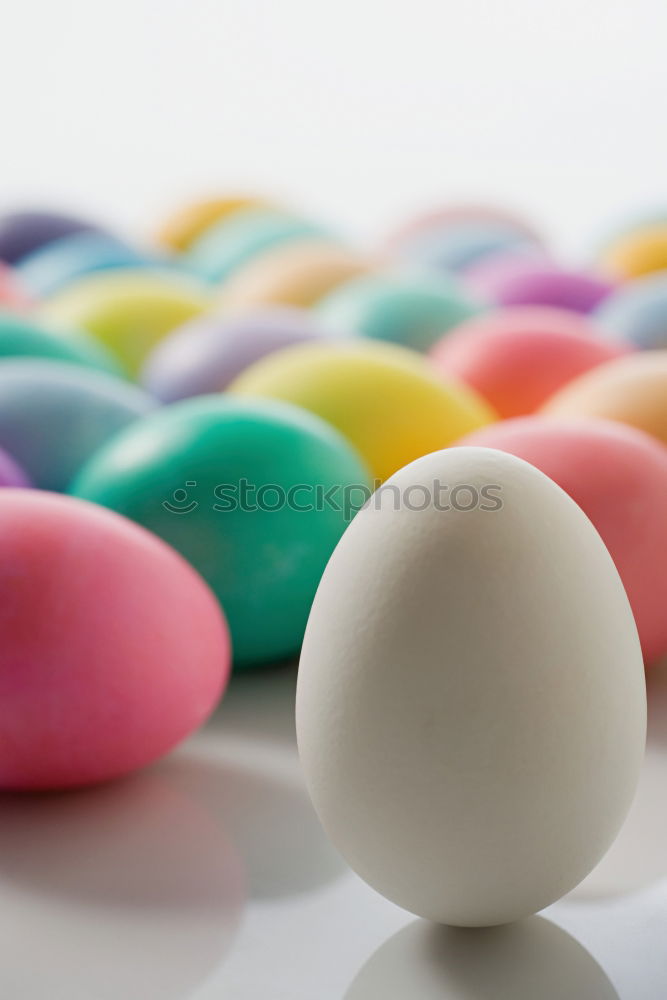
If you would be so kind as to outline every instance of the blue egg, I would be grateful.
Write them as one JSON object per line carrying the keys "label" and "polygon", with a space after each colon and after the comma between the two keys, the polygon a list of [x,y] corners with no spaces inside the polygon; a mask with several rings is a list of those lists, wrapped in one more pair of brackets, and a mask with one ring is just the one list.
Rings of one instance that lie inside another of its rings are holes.
{"label": "blue egg", "polygon": [[209,228],[180,259],[181,263],[201,279],[213,283],[223,282],[236,270],[249,261],[256,255],[289,241],[329,235],[322,227],[308,221],[275,211],[267,210],[248,210],[235,213],[229,218]]}
{"label": "blue egg", "polygon": [[508,225],[492,222],[465,222],[449,224],[446,228],[419,234],[407,242],[401,253],[406,257],[427,267],[442,271],[461,271],[491,254],[515,250],[534,245],[534,241],[525,233]]}
{"label": "blue egg", "polygon": [[81,232],[68,235],[39,248],[21,260],[17,270],[24,287],[36,298],[47,298],[75,280],[92,272],[121,268],[134,268],[144,266],[150,263],[143,255],[122,241],[110,235],[94,232]]}
{"label": "blue egg", "polygon": [[592,315],[601,327],[613,338],[626,341],[639,349],[667,349],[667,273],[660,272],[647,275],[622,285],[601,304]]}
{"label": "blue egg", "polygon": [[120,378],[60,361],[21,359],[0,362],[0,446],[15,458],[37,487],[63,492],[85,461],[115,434],[133,421],[152,410],[157,404],[147,393]]}

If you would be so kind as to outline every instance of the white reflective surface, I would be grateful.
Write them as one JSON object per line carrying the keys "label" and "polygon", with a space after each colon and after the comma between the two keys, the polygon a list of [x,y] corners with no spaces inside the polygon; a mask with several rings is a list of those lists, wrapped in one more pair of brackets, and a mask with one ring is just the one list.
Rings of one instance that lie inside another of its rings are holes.
{"label": "white reflective surface", "polygon": [[667,664],[653,671],[650,682],[650,735],[645,772],[633,811],[617,843],[593,874],[570,896],[538,916],[508,927],[476,931],[437,927],[416,919],[381,898],[350,872],[323,835],[307,799],[298,768],[292,718],[295,671],[289,667],[238,677],[208,727],[162,764],[121,783],[72,795],[0,798],[0,997],[6,1000],[451,1000],[664,1000],[667,989]]}

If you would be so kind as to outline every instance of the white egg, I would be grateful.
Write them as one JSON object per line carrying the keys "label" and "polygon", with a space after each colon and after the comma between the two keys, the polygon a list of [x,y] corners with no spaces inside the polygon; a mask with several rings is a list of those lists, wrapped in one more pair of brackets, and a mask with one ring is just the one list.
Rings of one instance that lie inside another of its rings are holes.
{"label": "white egg", "polygon": [[455,925],[493,925],[534,913],[564,895],[587,875],[614,840],[633,798],[645,744],[646,698],[642,658],[636,628],[623,586],[603,542],[581,509],[545,475],[517,457],[486,448],[455,448],[428,455],[400,470],[355,518],[332,555],[315,598],[303,646],[297,692],[297,724],[300,754],[313,803],[334,844],[360,876],[389,899],[420,916]]}

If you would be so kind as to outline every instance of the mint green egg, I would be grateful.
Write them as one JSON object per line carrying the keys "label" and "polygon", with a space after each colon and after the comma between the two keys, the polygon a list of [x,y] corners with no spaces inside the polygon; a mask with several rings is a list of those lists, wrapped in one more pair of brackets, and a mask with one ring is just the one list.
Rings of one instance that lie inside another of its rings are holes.
{"label": "mint green egg", "polygon": [[346,333],[399,344],[425,353],[447,331],[480,311],[481,307],[468,296],[452,280],[441,278],[369,274],[354,279],[340,286],[318,303],[315,312],[324,326],[338,333]]}
{"label": "mint green egg", "polygon": [[281,659],[298,652],[315,592],[326,563],[353,513],[364,499],[363,490],[369,488],[369,475],[357,453],[333,428],[308,412],[287,403],[220,396],[199,397],[163,408],[119,434],[84,466],[69,491],[75,495],[106,506],[145,526],[178,550],[203,576],[220,600],[230,626],[235,664],[243,666]]}
{"label": "mint green egg", "polygon": [[72,363],[119,375],[120,369],[111,355],[93,339],[83,332],[76,331],[58,332],[12,311],[0,311],[0,359],[27,357],[47,359]]}

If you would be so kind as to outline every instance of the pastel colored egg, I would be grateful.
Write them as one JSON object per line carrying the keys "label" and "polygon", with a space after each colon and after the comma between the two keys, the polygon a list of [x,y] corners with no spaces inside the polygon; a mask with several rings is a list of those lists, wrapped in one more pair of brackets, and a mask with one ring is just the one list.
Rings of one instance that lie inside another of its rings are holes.
{"label": "pastel colored egg", "polygon": [[615,293],[602,303],[595,313],[595,318],[599,325],[615,339],[621,339],[640,349],[654,349],[667,348],[667,274],[658,273],[645,276],[619,286]]}
{"label": "pastel colored egg", "polygon": [[458,382],[441,380],[427,360],[404,348],[379,342],[358,341],[290,347],[269,356],[247,369],[230,387],[231,392],[280,399],[300,406],[316,414],[338,429],[354,446],[363,457],[376,478],[382,480],[417,457],[443,447],[469,431],[494,419],[493,411],[476,393]]}
{"label": "pastel colored egg", "polygon": [[467,226],[485,226],[490,224],[514,231],[525,237],[529,243],[537,245],[543,241],[531,225],[517,215],[494,206],[479,204],[463,204],[446,206],[425,212],[410,220],[395,230],[386,242],[389,251],[395,252],[426,235],[434,235],[445,233],[451,229],[460,229]]}
{"label": "pastel colored egg", "polygon": [[582,373],[628,351],[627,346],[603,340],[594,326],[583,317],[571,312],[543,307],[516,307],[487,314],[469,321],[447,335],[431,351],[432,360],[443,375],[462,380],[484,397],[503,418],[523,415],[533,412],[558,389]]}
{"label": "pastel colored egg", "polygon": [[368,474],[357,454],[331,427],[303,410],[278,403],[208,396],[175,404],[137,423],[99,452],[81,472],[71,492],[111,508],[144,525],[178,549],[201,573],[220,599],[230,625],[235,662],[241,666],[286,657],[299,649],[313,596],[327,560],[343,532],[351,512],[349,490],[368,488]]}
{"label": "pastel colored egg", "polygon": [[271,304],[309,307],[340,284],[366,271],[369,267],[361,258],[338,244],[322,240],[303,241],[299,240],[260,255],[233,274],[222,287],[219,302],[223,309],[230,311]]}
{"label": "pastel colored egg", "polygon": [[63,492],[83,463],[110,438],[129,423],[153,409],[156,402],[139,388],[111,375],[59,361],[30,359],[19,359],[0,362],[0,447],[5,448],[26,471],[37,487]]}
{"label": "pastel colored egg", "polygon": [[563,268],[543,257],[527,253],[522,255],[516,254],[501,254],[483,258],[481,262],[466,271],[465,280],[467,287],[488,303],[500,306],[535,305],[556,307],[583,313],[587,313],[596,308],[613,290],[613,285],[608,281],[594,274]]}
{"label": "pastel colored egg", "polygon": [[72,216],[43,211],[22,211],[8,214],[0,217],[0,259],[13,265],[38,248],[65,236],[84,231],[99,231],[98,227],[91,223]]}
{"label": "pastel colored egg", "polygon": [[602,267],[613,277],[621,279],[630,279],[654,272],[667,270],[667,222],[658,222],[634,230],[612,242],[606,249],[602,256]]}
{"label": "pastel colored egg", "polygon": [[478,312],[479,308],[472,299],[451,281],[445,279],[413,278],[389,275],[371,274],[360,276],[340,286],[318,303],[316,307],[317,316],[327,327],[373,339],[397,343],[421,352],[428,350],[446,331]]}
{"label": "pastel colored egg", "polygon": [[262,208],[266,204],[262,199],[251,196],[228,196],[200,200],[189,203],[179,209],[164,222],[158,233],[158,242],[171,250],[181,252],[186,250],[210,227],[246,209]]}
{"label": "pastel colored egg", "polygon": [[26,291],[21,285],[14,269],[0,261],[0,308],[6,308],[21,309],[28,304],[28,297]]}
{"label": "pastel colored egg", "polygon": [[667,652],[667,616],[664,611],[667,581],[667,448],[646,433],[611,421],[590,419],[555,420],[544,417],[526,417],[499,423],[466,436],[460,444],[489,447],[508,452],[531,463],[547,475],[571,496],[596,527],[614,560],[632,607],[646,661],[650,663]]}
{"label": "pastel colored egg", "polygon": [[146,257],[122,241],[108,234],[86,231],[67,235],[38,248],[23,258],[18,265],[18,273],[24,285],[35,298],[47,298],[80,277],[94,272],[124,268],[141,267],[149,263]]}
{"label": "pastel colored egg", "polygon": [[542,410],[545,414],[562,417],[601,417],[618,421],[645,431],[667,444],[667,351],[652,351],[633,354],[610,361],[576,378],[547,400]]}
{"label": "pastel colored egg", "polygon": [[475,222],[449,226],[445,231],[426,232],[413,238],[407,246],[402,250],[401,255],[426,267],[439,271],[462,271],[488,256],[521,248],[532,243],[525,234],[501,223],[490,222],[486,223]]}
{"label": "pastel colored egg", "polygon": [[14,460],[4,449],[0,448],[0,487],[25,487],[30,485],[27,475],[24,472]]}
{"label": "pastel colored egg", "polygon": [[191,320],[165,337],[148,358],[141,375],[141,382],[151,394],[166,404],[188,397],[221,391],[250,365],[264,356],[284,347],[318,338],[322,333],[311,313],[287,307],[275,307],[254,310],[232,317],[201,316]]}
{"label": "pastel colored egg", "polygon": [[7,789],[54,789],[90,784],[124,775],[157,759],[197,728],[212,710],[225,686],[229,670],[229,640],[224,618],[205,583],[180,556],[154,536],[119,516],[79,500],[30,490],[0,490],[0,754],[0,787]]}
{"label": "pastel colored egg", "polygon": [[0,359],[15,357],[34,357],[70,362],[120,375],[120,369],[112,355],[99,343],[82,331],[70,330],[62,335],[41,323],[26,316],[11,312],[3,312],[0,308]]}
{"label": "pastel colored egg", "polygon": [[251,209],[237,212],[206,230],[194,243],[182,257],[183,264],[204,281],[221,284],[245,264],[266,251],[294,241],[326,236],[325,229],[308,221],[269,209]]}
{"label": "pastel colored egg", "polygon": [[57,326],[83,329],[99,340],[115,357],[128,375],[136,375],[149,351],[171,330],[193,317],[206,311],[210,303],[205,293],[196,283],[177,276],[135,271],[115,271],[85,276],[44,303],[41,315]]}

